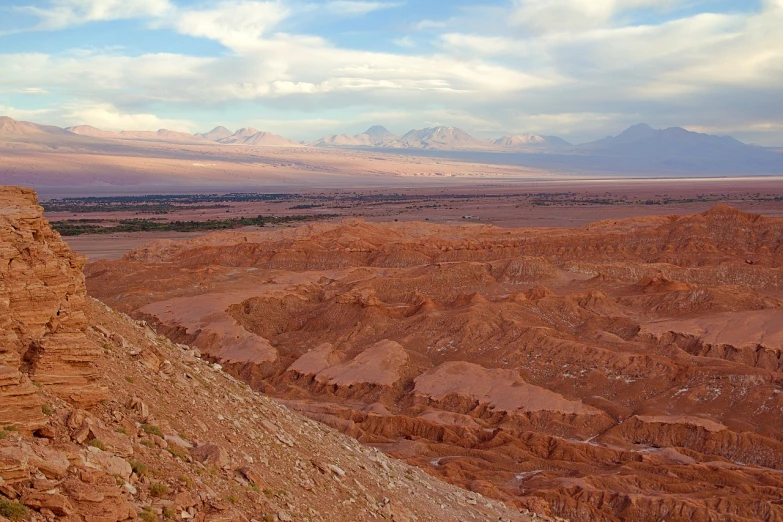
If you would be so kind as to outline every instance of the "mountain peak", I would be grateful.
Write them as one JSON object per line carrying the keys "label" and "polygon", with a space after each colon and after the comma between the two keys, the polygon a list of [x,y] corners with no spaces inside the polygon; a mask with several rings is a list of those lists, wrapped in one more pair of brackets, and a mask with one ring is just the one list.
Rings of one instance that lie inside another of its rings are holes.
{"label": "mountain peak", "polygon": [[385,138],[395,136],[387,129],[381,125],[373,125],[366,130],[363,134],[375,138]]}
{"label": "mountain peak", "polygon": [[639,138],[650,136],[656,132],[651,126],[645,123],[639,123],[631,126],[616,137],[619,138],[630,138],[634,139]]}
{"label": "mountain peak", "polygon": [[208,132],[204,133],[195,134],[196,137],[207,139],[211,141],[218,141],[229,137],[233,134],[230,130],[225,127],[221,126],[217,126]]}

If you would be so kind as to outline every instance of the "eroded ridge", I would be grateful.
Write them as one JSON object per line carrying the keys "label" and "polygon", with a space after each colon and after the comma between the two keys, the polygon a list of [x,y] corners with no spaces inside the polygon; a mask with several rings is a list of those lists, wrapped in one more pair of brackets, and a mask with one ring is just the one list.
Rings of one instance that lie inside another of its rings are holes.
{"label": "eroded ridge", "polygon": [[0,522],[19,521],[98,522],[184,520],[207,522],[378,520],[413,521],[468,520],[531,521],[527,514],[481,495],[456,488],[294,412],[265,397],[202,358],[197,348],[175,343],[86,295],[82,273],[83,258],[72,253],[42,218],[33,191],[0,186],[0,249],[4,261],[0,267],[0,370]]}
{"label": "eroded ridge", "polygon": [[504,229],[480,225],[447,226],[418,223],[369,224],[361,221],[311,225],[270,232],[226,232],[181,242],[160,241],[138,249],[116,262],[100,261],[87,266],[89,291],[110,305],[145,320],[176,341],[192,344],[254,388],[285,400],[288,406],[458,485],[530,509],[575,520],[778,520],[783,514],[778,500],[783,493],[783,390],[781,383],[783,329],[783,221],[719,206],[703,213],[599,222],[581,229]]}

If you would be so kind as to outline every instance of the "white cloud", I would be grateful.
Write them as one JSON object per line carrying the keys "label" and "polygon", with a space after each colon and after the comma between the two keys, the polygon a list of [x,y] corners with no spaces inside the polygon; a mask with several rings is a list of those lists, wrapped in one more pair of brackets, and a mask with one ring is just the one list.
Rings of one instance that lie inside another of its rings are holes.
{"label": "white cloud", "polygon": [[414,39],[408,35],[398,38],[393,40],[393,43],[399,47],[406,48],[412,48],[416,46]]}
{"label": "white cloud", "polygon": [[98,103],[96,104],[81,104],[66,106],[58,116],[66,126],[88,124],[104,130],[129,130],[156,131],[164,128],[169,130],[185,132],[192,132],[195,127],[195,123],[184,120],[160,118],[154,114],[140,113],[125,113],[108,103]]}
{"label": "white cloud", "polygon": [[215,40],[232,49],[243,49],[256,43],[262,36],[288,16],[290,12],[280,1],[256,1],[242,0],[220,2],[212,8],[200,10],[190,9],[181,9],[170,19],[162,20],[159,24],[173,26],[179,33]]}
{"label": "white cloud", "polygon": [[325,7],[328,11],[345,16],[349,16],[364,15],[374,11],[402,6],[405,3],[399,2],[360,1],[354,0],[333,0],[326,2]]}
{"label": "white cloud", "polygon": [[173,7],[169,0],[50,0],[50,7],[43,8],[31,6],[19,7],[18,9],[38,17],[40,22],[33,29],[40,30],[46,30],[59,29],[88,22],[151,17],[160,17],[171,11]]}
{"label": "white cloud", "polygon": [[684,0],[535,0],[513,0],[514,10],[511,16],[511,21],[524,27],[536,33],[542,33],[590,29],[607,25],[612,19],[624,11],[636,8],[650,8],[663,10],[686,2]]}
{"label": "white cloud", "polygon": [[[418,33],[384,41],[406,49],[384,52],[341,48],[322,35],[282,33],[298,26],[305,14],[354,16],[398,5],[394,2],[259,0],[224,0],[208,4],[165,0],[53,0],[48,8],[38,10],[41,28],[56,28],[71,24],[136,17],[145,19],[150,26],[221,43],[230,52],[210,57],[157,53],[128,57],[123,49],[83,50],[52,55],[36,53],[0,54],[0,93],[56,93],[81,107],[80,117],[92,116],[117,129],[120,125],[169,126],[155,119],[153,107],[192,107],[206,114],[211,108],[250,103],[263,110],[308,112],[305,121],[328,120],[317,115],[361,110],[374,114],[393,113],[400,127],[417,126],[436,121],[468,126],[467,130],[559,133],[584,136],[589,131],[618,131],[622,125],[642,120],[663,126],[685,124],[724,129],[748,129],[783,136],[775,121],[783,119],[779,95],[783,73],[783,0],[764,0],[763,10],[664,17],[670,21],[641,24],[632,23],[635,9],[666,11],[694,3],[690,0],[515,0],[505,9],[468,10],[445,20],[426,20],[403,29]],[[183,128],[188,122],[168,121]]]}

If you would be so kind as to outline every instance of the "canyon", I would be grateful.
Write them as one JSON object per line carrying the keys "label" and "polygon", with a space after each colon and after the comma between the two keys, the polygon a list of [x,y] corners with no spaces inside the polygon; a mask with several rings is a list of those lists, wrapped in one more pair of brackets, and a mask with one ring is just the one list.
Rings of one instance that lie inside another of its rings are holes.
{"label": "canyon", "polygon": [[100,522],[182,520],[214,522],[373,520],[417,521],[460,520],[528,521],[540,517],[447,484],[292,411],[258,392],[203,358],[197,347],[176,343],[87,295],[82,271],[87,258],[71,251],[43,217],[35,192],[27,188],[0,186],[0,377],[0,522],[20,521]]}
{"label": "canyon", "polygon": [[356,218],[267,231],[227,231],[179,241],[159,240],[137,248],[119,260],[98,260],[86,266],[88,293],[115,309],[148,324],[174,342],[192,346],[240,380],[298,412],[460,487],[535,513],[577,521],[600,520],[779,520],[783,515],[779,500],[783,492],[783,389],[781,383],[783,360],[783,219],[747,213],[721,203],[705,212],[610,219],[575,228],[501,228],[483,224],[371,223]]}

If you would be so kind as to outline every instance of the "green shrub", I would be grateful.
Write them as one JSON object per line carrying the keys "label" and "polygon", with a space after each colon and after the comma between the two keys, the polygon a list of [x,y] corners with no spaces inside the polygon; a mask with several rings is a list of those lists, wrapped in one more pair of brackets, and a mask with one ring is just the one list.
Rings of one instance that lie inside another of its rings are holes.
{"label": "green shrub", "polygon": [[171,507],[164,507],[162,513],[164,517],[165,518],[170,519],[174,519],[176,516],[176,511]]}
{"label": "green shrub", "polygon": [[155,482],[150,484],[149,489],[150,494],[155,497],[160,498],[164,497],[168,493],[169,489],[168,485],[164,483],[160,482]]}
{"label": "green shrub", "polygon": [[3,440],[7,438],[7,432],[4,430],[0,430],[0,440]]}
{"label": "green shrub", "polygon": [[158,522],[158,518],[156,514],[146,509],[140,513],[138,515],[141,520],[145,522]]}
{"label": "green shrub", "polygon": [[158,426],[146,423],[142,425],[142,427],[143,431],[148,434],[155,435],[161,437],[164,435],[162,431]]}
{"label": "green shrub", "polygon": [[147,475],[148,471],[148,467],[143,463],[137,460],[133,460],[130,462],[133,472],[139,476],[143,476]]}
{"label": "green shrub", "polygon": [[188,453],[182,448],[176,445],[170,444],[167,449],[171,455],[178,458],[183,461],[186,461]]}
{"label": "green shrub", "polygon": [[20,520],[26,516],[28,509],[19,502],[2,499],[0,499],[0,515],[13,521]]}
{"label": "green shrub", "polygon": [[135,378],[131,376],[126,376],[125,379],[128,383],[133,383],[135,382]]}
{"label": "green shrub", "polygon": [[43,414],[47,416],[51,416],[53,414],[53,410],[51,406],[48,404],[43,404],[41,408]]}

